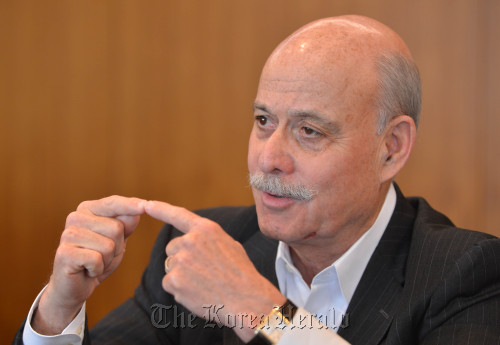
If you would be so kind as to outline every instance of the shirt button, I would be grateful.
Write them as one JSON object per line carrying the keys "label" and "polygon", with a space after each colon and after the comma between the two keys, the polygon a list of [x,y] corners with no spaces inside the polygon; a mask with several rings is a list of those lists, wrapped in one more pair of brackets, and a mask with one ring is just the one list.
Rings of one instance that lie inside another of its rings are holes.
{"label": "shirt button", "polygon": [[293,271],[292,267],[291,266],[287,264],[286,267],[287,271],[290,273],[294,272]]}

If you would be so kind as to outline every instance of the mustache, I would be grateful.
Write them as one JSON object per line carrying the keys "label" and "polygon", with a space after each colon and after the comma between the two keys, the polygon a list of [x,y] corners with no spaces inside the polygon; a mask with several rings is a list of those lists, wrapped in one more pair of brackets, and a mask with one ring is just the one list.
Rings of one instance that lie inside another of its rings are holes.
{"label": "mustache", "polygon": [[261,172],[249,174],[249,182],[250,186],[257,189],[279,197],[284,197],[307,201],[312,199],[318,192],[301,184],[292,184],[283,182],[279,176],[270,174],[265,174]]}

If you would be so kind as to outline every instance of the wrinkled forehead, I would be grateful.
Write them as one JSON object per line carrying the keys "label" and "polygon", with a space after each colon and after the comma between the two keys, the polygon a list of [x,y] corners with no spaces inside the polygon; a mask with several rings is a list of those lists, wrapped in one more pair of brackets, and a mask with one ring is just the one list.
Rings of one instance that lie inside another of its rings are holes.
{"label": "wrinkled forehead", "polygon": [[327,90],[329,92],[334,89],[335,84],[327,81],[316,80],[313,78],[270,78],[262,77],[259,86],[259,91],[279,92],[286,93],[293,93],[300,92],[320,94]]}
{"label": "wrinkled forehead", "polygon": [[343,90],[334,87],[329,83],[315,80],[298,78],[294,79],[279,78],[275,79],[262,78],[259,85],[256,100],[256,104],[261,104],[270,110],[277,111],[284,108],[288,111],[292,109],[308,109],[327,113],[340,105],[339,99],[343,99]]}
{"label": "wrinkled forehead", "polygon": [[302,48],[300,44],[293,47],[288,46],[287,51],[283,51],[268,61],[261,75],[257,97],[279,93],[283,98],[288,93],[299,100],[309,103],[317,102],[319,107],[333,107],[339,110],[356,110],[369,104],[375,91],[377,76],[374,63],[361,59],[357,54],[350,54],[352,58],[344,58],[348,55],[343,52],[332,50],[331,54],[323,55],[313,53],[314,48],[306,44]]}

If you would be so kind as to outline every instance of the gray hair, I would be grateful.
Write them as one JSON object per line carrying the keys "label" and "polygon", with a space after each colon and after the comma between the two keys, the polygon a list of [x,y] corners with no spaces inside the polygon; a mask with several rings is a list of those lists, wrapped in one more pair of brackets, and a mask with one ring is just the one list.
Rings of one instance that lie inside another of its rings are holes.
{"label": "gray hair", "polygon": [[379,74],[379,89],[376,102],[378,107],[379,115],[377,133],[381,134],[389,121],[399,115],[409,115],[414,121],[416,126],[418,126],[421,108],[421,84],[418,69],[414,62],[404,55],[397,53],[391,53],[389,54],[383,54],[377,59],[376,64]]}

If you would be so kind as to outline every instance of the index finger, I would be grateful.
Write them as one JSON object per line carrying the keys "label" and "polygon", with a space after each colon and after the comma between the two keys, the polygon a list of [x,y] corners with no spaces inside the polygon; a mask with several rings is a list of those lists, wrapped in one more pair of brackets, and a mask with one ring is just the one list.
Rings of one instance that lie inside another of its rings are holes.
{"label": "index finger", "polygon": [[97,200],[83,202],[78,206],[77,210],[87,210],[97,216],[109,217],[128,216],[135,216],[144,214],[144,208],[145,200],[137,198],[131,198],[114,195],[112,196]]}
{"label": "index finger", "polygon": [[184,208],[172,205],[164,202],[158,201],[148,201],[145,205],[145,212],[149,215],[156,219],[160,220],[164,222],[172,225],[183,233],[187,233],[202,220],[205,218],[199,216],[192,212]]}

